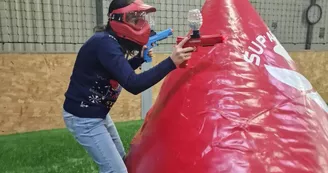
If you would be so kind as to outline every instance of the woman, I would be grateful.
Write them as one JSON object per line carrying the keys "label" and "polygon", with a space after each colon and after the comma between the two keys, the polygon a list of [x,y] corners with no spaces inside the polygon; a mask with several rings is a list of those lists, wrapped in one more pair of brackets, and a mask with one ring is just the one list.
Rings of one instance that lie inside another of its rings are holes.
{"label": "woman", "polygon": [[[108,113],[116,101],[120,93],[122,88],[133,94],[138,94],[153,86],[161,80],[184,61],[189,59],[194,48],[181,48],[187,40],[187,38],[178,45],[174,46],[171,56],[164,60],[156,66],[149,70],[140,74],[134,72],[143,62],[143,54],[144,46],[147,42],[151,31],[149,24],[146,20],[146,15],[157,10],[155,8],[143,3],[141,0],[113,0],[109,7],[108,15],[109,19],[105,31],[95,33],[81,48],[78,53],[65,97],[65,101],[63,107],[63,115],[66,126],[74,136],[78,143],[82,145],[99,167],[101,173],[126,173],[127,171],[123,160],[125,153],[122,143],[115,127]],[[128,60],[124,57],[134,53],[136,51],[141,52],[136,56]]]}

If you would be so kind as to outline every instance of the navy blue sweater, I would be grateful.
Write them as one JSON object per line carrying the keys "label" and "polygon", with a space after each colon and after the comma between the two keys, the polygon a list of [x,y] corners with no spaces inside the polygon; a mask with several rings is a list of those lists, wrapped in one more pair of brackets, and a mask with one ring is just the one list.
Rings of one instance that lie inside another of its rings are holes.
{"label": "navy blue sweater", "polygon": [[116,101],[123,87],[129,92],[134,94],[138,94],[153,86],[165,77],[170,72],[176,68],[176,67],[170,57],[169,57],[148,71],[136,75],[135,71],[144,61],[143,59],[137,56],[128,60],[126,59],[116,38],[110,35],[106,32],[100,32],[94,34],[81,48],[78,53],[73,69],[68,88],[65,94],[64,109],[68,112],[78,117],[95,118],[105,118],[113,105]]}

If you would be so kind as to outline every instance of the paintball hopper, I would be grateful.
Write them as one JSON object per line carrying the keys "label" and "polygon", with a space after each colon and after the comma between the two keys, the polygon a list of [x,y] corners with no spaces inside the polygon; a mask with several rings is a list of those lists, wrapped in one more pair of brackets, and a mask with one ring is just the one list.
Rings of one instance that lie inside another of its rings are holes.
{"label": "paintball hopper", "polygon": [[[193,9],[189,11],[188,16],[188,20],[189,26],[191,29],[192,33],[190,36],[190,40],[182,47],[195,47],[197,52],[197,47],[202,46],[200,47],[213,46],[218,43],[223,43],[223,39],[224,40],[222,36],[218,34],[214,35],[201,35],[200,33],[200,29],[203,23],[203,18],[201,13],[199,9]],[[188,65],[188,61],[186,61],[179,65],[180,68],[184,68]],[[178,44],[186,37],[177,37],[177,44]]]}
{"label": "paintball hopper", "polygon": [[188,20],[189,26],[193,32],[194,33],[190,36],[193,38],[200,38],[199,30],[203,23],[203,20],[201,12],[200,13],[199,9],[192,9],[194,10],[190,10],[188,14]]}

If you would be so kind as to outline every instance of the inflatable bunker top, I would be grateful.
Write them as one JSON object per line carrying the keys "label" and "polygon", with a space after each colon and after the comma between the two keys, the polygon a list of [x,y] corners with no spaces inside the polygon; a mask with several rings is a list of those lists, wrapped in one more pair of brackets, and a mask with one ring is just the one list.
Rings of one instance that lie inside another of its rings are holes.
{"label": "inflatable bunker top", "polygon": [[165,78],[156,102],[148,113],[145,122],[132,141],[130,151],[127,156],[126,163],[129,173],[272,173],[322,173],[328,171],[328,107],[306,78],[298,72],[294,62],[287,52],[254,9],[248,0],[207,0],[202,8],[203,24],[200,30],[201,34],[223,34],[226,42],[210,47],[200,48],[193,54],[188,67],[174,70]]}

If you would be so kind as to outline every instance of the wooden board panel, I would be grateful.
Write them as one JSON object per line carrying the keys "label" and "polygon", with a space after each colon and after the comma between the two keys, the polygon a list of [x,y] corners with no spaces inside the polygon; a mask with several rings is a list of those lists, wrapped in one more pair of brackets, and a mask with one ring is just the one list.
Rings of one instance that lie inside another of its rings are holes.
{"label": "wooden board panel", "polygon": [[[5,134],[56,128],[64,128],[64,123],[61,116],[64,96],[75,59],[76,54],[0,54],[0,93],[0,134]],[[292,57],[297,63],[301,72],[308,78],[324,99],[328,102],[328,75],[324,74],[328,72],[328,52],[312,52],[291,52]],[[110,113],[114,121],[123,121],[140,119],[140,101],[141,95],[134,96],[124,90],[116,103]],[[162,81],[153,87],[153,101],[155,101],[160,89]],[[168,56],[168,54],[157,54],[153,64],[155,65]],[[141,71],[137,69],[137,74]]]}

